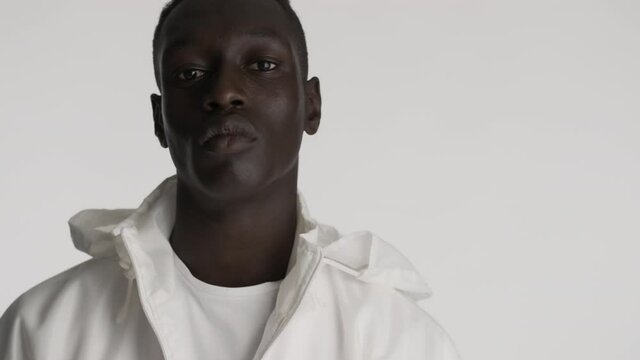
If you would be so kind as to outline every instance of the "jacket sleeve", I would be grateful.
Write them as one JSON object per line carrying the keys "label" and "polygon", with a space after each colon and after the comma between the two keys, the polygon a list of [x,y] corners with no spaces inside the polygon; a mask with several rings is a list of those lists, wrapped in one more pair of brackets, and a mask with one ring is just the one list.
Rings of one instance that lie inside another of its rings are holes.
{"label": "jacket sleeve", "polygon": [[28,336],[28,332],[20,315],[20,297],[9,306],[0,319],[0,360],[34,360],[33,353]]}

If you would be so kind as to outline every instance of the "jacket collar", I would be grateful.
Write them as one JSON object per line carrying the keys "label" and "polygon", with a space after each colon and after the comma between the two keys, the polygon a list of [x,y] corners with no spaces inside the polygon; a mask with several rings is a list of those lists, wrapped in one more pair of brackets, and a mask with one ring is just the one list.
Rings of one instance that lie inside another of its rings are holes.
{"label": "jacket collar", "polygon": [[[149,296],[162,298],[174,291],[175,267],[172,250],[169,239],[175,220],[177,177],[173,175],[164,180],[150,195],[146,197],[140,206],[122,221],[113,227],[111,233],[115,238],[115,249],[120,259],[119,263],[130,282],[137,277],[141,296],[144,292]],[[292,311],[292,307],[298,303],[304,293],[303,286],[309,279],[322,258],[321,250],[316,244],[318,223],[310,216],[303,194],[297,190],[297,217],[296,236],[292,253],[288,264],[287,275],[281,284],[276,303],[276,312],[282,320]],[[126,300],[119,321],[123,319],[129,300],[129,296]]]}
{"label": "jacket collar", "polygon": [[[128,292],[117,320],[124,319],[131,297],[131,292],[134,280],[138,279],[138,289],[141,297],[146,296],[161,302],[166,300],[174,289],[173,283],[175,267],[172,249],[168,240],[174,223],[177,177],[173,175],[161,182],[143,201],[137,209],[86,209],[75,214],[68,222],[75,247],[95,257],[103,257],[117,254],[120,266],[129,282]],[[273,325],[278,325],[292,313],[303,296],[316,268],[322,262],[347,273],[364,282],[385,284],[396,289],[416,301],[429,297],[432,293],[429,287],[407,258],[392,246],[369,231],[361,231],[342,235],[333,227],[318,222],[311,217],[304,197],[298,188],[297,195],[297,222],[296,235],[285,279],[281,283],[276,302],[276,319]]]}

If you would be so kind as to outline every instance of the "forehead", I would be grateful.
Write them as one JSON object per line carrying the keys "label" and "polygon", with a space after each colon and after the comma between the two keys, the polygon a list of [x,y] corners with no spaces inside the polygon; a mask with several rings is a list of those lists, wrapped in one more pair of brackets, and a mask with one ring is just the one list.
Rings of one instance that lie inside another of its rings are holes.
{"label": "forehead", "polygon": [[166,19],[160,35],[161,39],[160,44],[161,52],[167,49],[167,45],[190,43],[188,44],[208,43],[212,41],[225,40],[236,37],[248,35],[273,39],[289,45],[293,43],[293,34],[294,30],[285,12],[275,0],[185,0],[176,7]]}

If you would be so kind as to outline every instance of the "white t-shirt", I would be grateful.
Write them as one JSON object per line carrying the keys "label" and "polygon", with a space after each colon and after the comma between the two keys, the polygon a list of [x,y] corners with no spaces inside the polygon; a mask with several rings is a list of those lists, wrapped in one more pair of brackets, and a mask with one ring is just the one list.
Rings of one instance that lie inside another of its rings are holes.
{"label": "white t-shirt", "polygon": [[222,287],[206,283],[194,277],[181,259],[174,252],[174,258],[178,271],[176,284],[179,296],[184,304],[185,320],[178,323],[185,328],[177,329],[184,339],[189,339],[194,354],[206,354],[205,358],[211,360],[250,360],[255,353],[262,337],[267,320],[275,305],[277,292],[282,281],[268,282],[246,287]]}

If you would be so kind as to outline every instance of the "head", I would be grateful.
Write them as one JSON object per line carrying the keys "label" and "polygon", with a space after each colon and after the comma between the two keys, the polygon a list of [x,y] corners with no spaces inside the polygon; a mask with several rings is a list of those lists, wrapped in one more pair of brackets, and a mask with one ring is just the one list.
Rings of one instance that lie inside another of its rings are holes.
{"label": "head", "polygon": [[[301,23],[296,13],[291,6],[289,0],[268,0],[277,2],[287,14],[295,29],[294,38],[295,36],[296,48],[301,64],[304,78],[308,77],[308,54],[305,34]],[[157,61],[161,38],[160,33],[167,18],[178,5],[185,0],[171,0],[166,4],[161,12],[159,19],[154,32],[153,43],[152,41],[153,51],[152,55],[153,57],[154,73],[157,85],[160,89],[160,80],[159,67]]]}
{"label": "head", "polygon": [[[294,184],[297,179],[298,156],[303,134],[314,135],[319,128],[321,110],[319,80],[315,77],[308,79],[308,66],[305,36],[297,16],[286,0],[173,0],[163,9],[153,40],[154,69],[160,94],[151,95],[155,132],[161,146],[169,149],[179,180],[195,193],[211,198],[227,199],[251,196],[279,182]],[[221,132],[232,132],[230,137],[208,136]]]}

